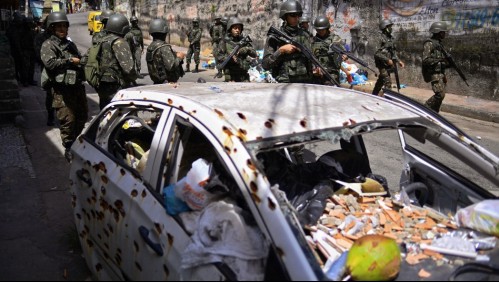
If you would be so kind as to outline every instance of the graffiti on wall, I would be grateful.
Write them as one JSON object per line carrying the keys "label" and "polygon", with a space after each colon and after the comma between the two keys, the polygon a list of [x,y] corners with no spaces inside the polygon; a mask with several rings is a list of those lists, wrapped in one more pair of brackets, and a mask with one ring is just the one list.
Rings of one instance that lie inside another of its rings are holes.
{"label": "graffiti on wall", "polygon": [[407,0],[403,1],[385,0],[382,3],[382,10],[383,18],[389,19],[395,24],[394,29],[399,29],[412,30],[426,33],[433,22],[438,21],[445,21],[449,27],[449,34],[456,35],[464,34],[471,30],[475,33],[483,33],[499,29],[499,8],[496,0]]}

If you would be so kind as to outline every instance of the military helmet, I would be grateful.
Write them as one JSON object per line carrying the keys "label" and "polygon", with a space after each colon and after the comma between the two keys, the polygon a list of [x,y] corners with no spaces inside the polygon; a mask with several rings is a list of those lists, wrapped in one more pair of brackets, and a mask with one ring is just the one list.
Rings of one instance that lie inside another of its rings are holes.
{"label": "military helmet", "polygon": [[448,32],[447,25],[445,22],[434,22],[430,27],[429,31],[432,33],[438,33],[442,31],[446,32],[447,30]]}
{"label": "military helmet", "polygon": [[151,34],[156,33],[166,34],[169,32],[169,28],[167,23],[166,20],[162,19],[153,19],[150,23],[149,29],[149,33]]}
{"label": "military helmet", "polygon": [[131,24],[132,23],[134,23],[138,22],[138,18],[136,16],[132,16],[130,19]]}
{"label": "military helmet", "polygon": [[226,16],[224,16],[223,18],[222,16],[221,22],[226,25],[227,25],[227,24],[229,20],[230,19]]}
{"label": "military helmet", "polygon": [[393,22],[392,21],[388,19],[383,19],[385,20],[381,20],[379,26],[380,30],[382,30],[391,25],[393,25]]}
{"label": "military helmet", "polygon": [[226,28],[227,33],[230,33],[230,31],[233,25],[240,24],[242,26],[241,33],[244,28],[244,24],[243,23],[240,19],[236,17],[233,17],[228,21],[227,26],[227,30]]}
{"label": "military helmet", "polygon": [[128,20],[124,15],[120,14],[112,14],[114,15],[110,16],[106,26],[105,30],[109,32],[124,36],[125,34],[129,32],[130,28]]}
{"label": "military helmet", "polygon": [[199,19],[198,18],[194,18],[192,21],[193,23],[197,23],[195,22],[199,23]]}
{"label": "military helmet", "polygon": [[113,11],[109,10],[104,10],[101,14],[100,16],[101,20],[101,22],[105,23],[109,20],[110,16],[111,16],[115,13]]}
{"label": "military helmet", "polygon": [[223,18],[221,16],[217,16],[213,19],[217,20],[221,20]]}
{"label": "military helmet", "polygon": [[301,17],[301,15],[303,12],[301,4],[298,1],[294,1],[290,0],[281,4],[279,17],[284,20],[285,20],[285,15],[291,13],[299,13]]}
{"label": "military helmet", "polygon": [[302,23],[306,23],[310,22],[310,20],[308,16],[302,16],[299,21],[300,25]]}
{"label": "military helmet", "polygon": [[331,26],[329,20],[326,16],[318,16],[314,21],[314,23],[313,24],[315,29],[329,29]]}
{"label": "military helmet", "polygon": [[49,14],[47,18],[47,25],[49,28],[52,24],[61,22],[65,22],[69,27],[69,21],[66,14],[62,12],[53,12]]}

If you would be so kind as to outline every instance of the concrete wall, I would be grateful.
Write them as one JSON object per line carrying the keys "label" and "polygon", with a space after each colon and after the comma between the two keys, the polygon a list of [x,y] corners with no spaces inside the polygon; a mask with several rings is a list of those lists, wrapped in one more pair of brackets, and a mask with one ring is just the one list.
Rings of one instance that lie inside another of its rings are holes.
{"label": "concrete wall", "polygon": [[[394,30],[401,59],[406,63],[406,68],[400,70],[401,84],[429,89],[429,84],[424,82],[421,75],[421,62],[422,46],[425,39],[430,36],[429,27],[434,21],[446,21],[450,28],[444,43],[467,78],[470,85],[468,88],[453,69],[448,70],[448,92],[458,94],[499,101],[498,45],[499,37],[499,0],[406,0],[402,1],[390,0],[301,0],[305,13],[313,19],[322,13],[328,16],[332,25],[332,30],[344,39],[347,46],[360,58],[368,62],[374,67],[373,55],[378,42],[377,37],[379,33],[378,25],[380,17],[394,21]],[[198,17],[203,30],[202,49],[206,52],[210,52],[211,47],[208,27],[216,15],[237,16],[245,22],[245,32],[249,34],[257,48],[263,48],[268,28],[272,25],[279,26],[282,21],[278,18],[280,5],[283,1],[273,0],[135,0],[134,5],[128,1],[116,0],[116,10],[131,16],[133,10],[139,18],[145,36],[149,36],[147,32],[149,22],[152,18],[163,17],[170,23],[171,32],[166,40],[175,45],[187,46],[186,31],[190,28],[192,19]]]}

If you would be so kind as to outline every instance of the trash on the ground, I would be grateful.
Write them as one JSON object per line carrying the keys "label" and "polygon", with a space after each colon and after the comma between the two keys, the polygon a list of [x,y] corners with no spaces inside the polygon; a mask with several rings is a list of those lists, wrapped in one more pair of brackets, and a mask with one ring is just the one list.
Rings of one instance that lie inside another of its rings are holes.
{"label": "trash on the ground", "polygon": [[216,86],[210,86],[209,89],[217,93],[219,93],[223,92],[223,90]]}
{"label": "trash on the ground", "polygon": [[353,280],[360,280],[364,281],[368,280],[373,281],[383,281],[393,279],[400,272],[401,259],[401,255],[399,247],[394,239],[381,235],[365,235],[354,242],[348,253],[346,263],[347,271]]}
{"label": "trash on the ground", "polygon": [[499,237],[499,200],[495,199],[496,200],[485,200],[476,204],[461,209],[457,211],[456,216],[455,215],[458,226],[465,227],[475,230],[479,231]]}
{"label": "trash on the ground", "polygon": [[252,66],[248,71],[248,73],[250,77],[250,82],[267,83],[277,83],[277,81],[273,78],[272,74],[268,71],[263,70],[260,66]]}

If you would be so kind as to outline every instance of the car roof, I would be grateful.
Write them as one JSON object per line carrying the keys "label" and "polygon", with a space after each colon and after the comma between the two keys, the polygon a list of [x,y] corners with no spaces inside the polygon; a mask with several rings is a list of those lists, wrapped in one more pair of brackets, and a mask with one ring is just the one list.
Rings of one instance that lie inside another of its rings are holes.
{"label": "car roof", "polygon": [[[383,98],[348,89],[328,86],[305,84],[245,83],[197,83],[183,82],[175,84],[166,84],[136,87],[122,90],[115,96],[114,101],[125,100],[141,100],[154,101],[176,107],[195,116],[200,120],[208,121],[213,118],[222,118],[232,125],[237,132],[243,131],[247,142],[308,131],[320,130],[328,128],[340,128],[373,121],[390,121],[395,122],[409,119],[420,118],[418,114]],[[209,127],[211,123],[204,122]]]}

